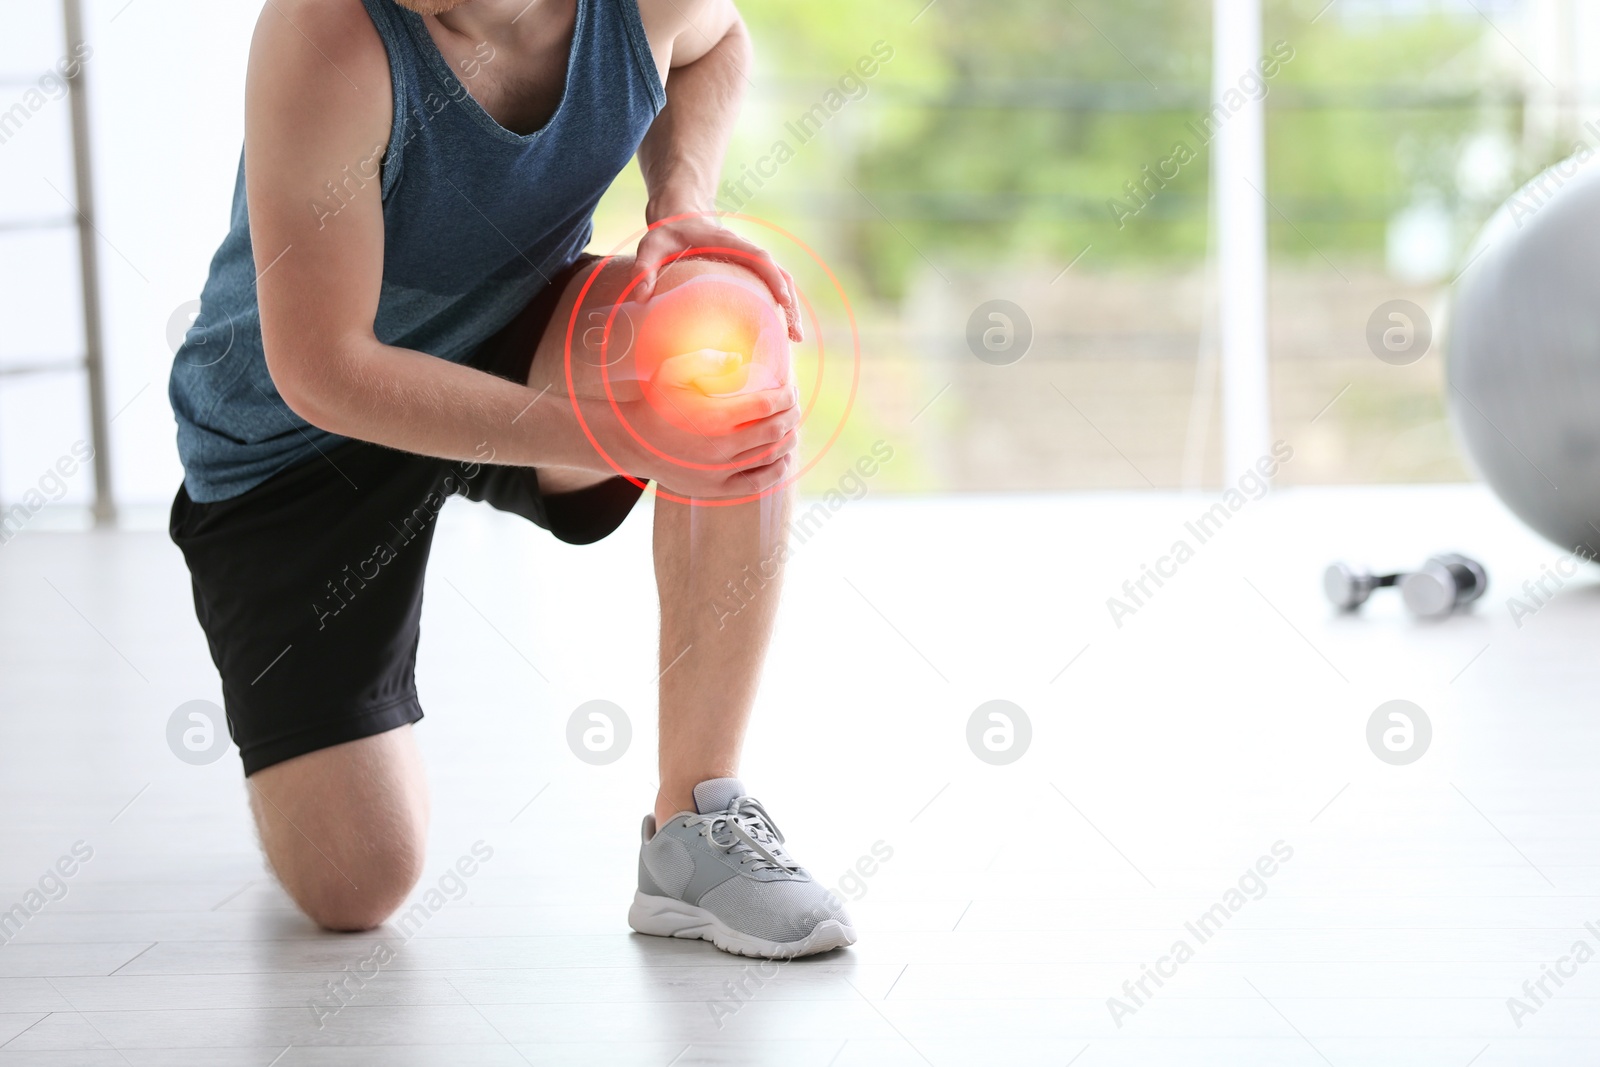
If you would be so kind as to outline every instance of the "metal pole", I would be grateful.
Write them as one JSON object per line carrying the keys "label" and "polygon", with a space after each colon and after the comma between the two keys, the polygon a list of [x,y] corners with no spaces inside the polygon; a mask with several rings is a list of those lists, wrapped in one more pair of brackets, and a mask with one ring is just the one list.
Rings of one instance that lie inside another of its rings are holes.
{"label": "metal pole", "polygon": [[[1240,92],[1240,79],[1257,68],[1261,53],[1261,0],[1214,0],[1213,51],[1213,106],[1225,108],[1213,144],[1213,190],[1218,258],[1218,315],[1224,434],[1224,481],[1236,478],[1269,451],[1271,433],[1267,343],[1266,213],[1264,163],[1264,103]],[[1225,112],[1230,101],[1245,100],[1239,111]]]}
{"label": "metal pole", "polygon": [[83,40],[83,23],[80,0],[63,0],[66,43],[72,60],[71,75],[67,78],[71,110],[75,191],[77,201],[85,354],[91,435],[94,452],[94,520],[97,527],[113,524],[116,516],[111,484],[109,424],[106,411],[102,325],[87,94],[83,61],[77,58],[76,48]]}

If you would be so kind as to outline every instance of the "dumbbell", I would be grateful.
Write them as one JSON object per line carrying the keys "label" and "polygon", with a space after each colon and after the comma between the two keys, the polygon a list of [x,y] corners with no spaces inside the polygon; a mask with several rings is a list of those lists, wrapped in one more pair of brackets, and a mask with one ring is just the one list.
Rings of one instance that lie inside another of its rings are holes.
{"label": "dumbbell", "polygon": [[1352,568],[1342,563],[1331,564],[1324,572],[1324,591],[1330,602],[1342,611],[1353,611],[1369,598],[1373,590],[1398,585],[1407,610],[1415,616],[1431,618],[1444,616],[1482,596],[1487,587],[1487,572],[1478,562],[1458,553],[1447,553],[1431,557],[1418,571],[1379,575]]}
{"label": "dumbbell", "polygon": [[1366,601],[1374,589],[1394,586],[1402,578],[1402,574],[1374,575],[1367,571],[1354,569],[1341,562],[1335,562],[1326,568],[1323,581],[1324,590],[1329,602],[1342,611],[1353,611]]}
{"label": "dumbbell", "polygon": [[1404,575],[1399,582],[1403,602],[1413,615],[1430,618],[1445,616],[1481,597],[1486,590],[1488,581],[1486,571],[1480,563],[1458,553],[1448,553],[1431,557],[1419,570]]}

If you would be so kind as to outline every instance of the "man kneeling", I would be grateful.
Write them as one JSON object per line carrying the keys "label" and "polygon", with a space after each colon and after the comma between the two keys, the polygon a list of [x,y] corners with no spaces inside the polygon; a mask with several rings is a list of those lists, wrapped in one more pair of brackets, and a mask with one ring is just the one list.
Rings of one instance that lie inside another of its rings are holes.
{"label": "man kneeling", "polygon": [[[172,507],[171,533],[189,563],[198,615],[219,671],[264,850],[283,887],[310,917],[330,930],[366,930],[391,916],[420,877],[428,817],[427,789],[411,727],[422,715],[413,678],[424,575],[438,509],[455,493],[521,515],[575,545],[601,540],[625,519],[647,480],[655,480],[654,557],[661,608],[660,790],[646,819],[631,926],[644,934],[706,938],[727,951],[786,958],[852,944],[856,936],[839,902],[791,858],[774,823],[735,775],[773,620],[777,587],[730,618],[705,610],[729,580],[763,559],[763,530],[786,522],[800,414],[787,367],[788,341],[800,339],[792,281],[766,254],[698,213],[710,198],[751,55],[731,0],[464,0],[273,0],[258,22],[248,70],[245,143],[230,229],[212,263],[199,319],[175,360],[170,387],[186,476]],[[596,201],[636,151],[648,186],[650,230],[632,261],[585,257]],[[638,342],[615,358],[565,353],[569,325],[617,312],[638,326]],[[708,246],[734,250],[729,262],[682,256]]]}

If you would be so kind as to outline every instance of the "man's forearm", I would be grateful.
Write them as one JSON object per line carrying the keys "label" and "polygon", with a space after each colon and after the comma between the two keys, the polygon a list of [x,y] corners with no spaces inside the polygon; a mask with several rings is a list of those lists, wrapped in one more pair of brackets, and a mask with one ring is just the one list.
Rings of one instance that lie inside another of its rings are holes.
{"label": "man's forearm", "polygon": [[458,461],[490,461],[509,465],[593,469],[603,462],[587,444],[576,423],[570,400],[553,389],[542,396],[521,384],[425,354],[368,340],[349,344],[333,358],[318,362],[322,370],[314,389],[285,390],[285,400],[297,414],[322,430],[404,451]]}
{"label": "man's forearm", "polygon": [[710,211],[728,143],[739,111],[752,61],[752,48],[742,22],[735,20],[723,38],[699,59],[670,71],[667,103],[642,142],[638,154],[649,197],[645,213],[648,223],[680,213]]}

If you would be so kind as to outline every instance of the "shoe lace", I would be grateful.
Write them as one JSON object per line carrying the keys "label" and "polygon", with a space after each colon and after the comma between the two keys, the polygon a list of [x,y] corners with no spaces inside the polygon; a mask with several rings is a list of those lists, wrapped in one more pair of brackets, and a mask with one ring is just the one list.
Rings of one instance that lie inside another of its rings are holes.
{"label": "shoe lace", "polygon": [[686,816],[713,845],[738,860],[741,866],[747,862],[754,862],[754,870],[782,870],[791,873],[799,869],[783,848],[785,837],[762,805],[754,797],[742,796],[734,799],[725,811]]}

